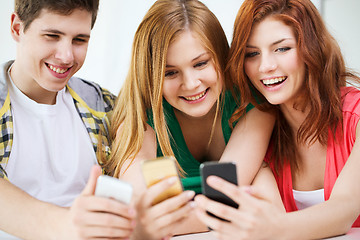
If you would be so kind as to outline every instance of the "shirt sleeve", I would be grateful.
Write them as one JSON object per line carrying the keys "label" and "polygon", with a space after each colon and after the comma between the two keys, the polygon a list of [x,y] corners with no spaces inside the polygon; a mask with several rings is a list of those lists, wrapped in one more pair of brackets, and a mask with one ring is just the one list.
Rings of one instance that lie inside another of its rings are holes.
{"label": "shirt sleeve", "polygon": [[7,175],[5,171],[1,165],[0,166],[0,178],[5,179],[7,179]]}

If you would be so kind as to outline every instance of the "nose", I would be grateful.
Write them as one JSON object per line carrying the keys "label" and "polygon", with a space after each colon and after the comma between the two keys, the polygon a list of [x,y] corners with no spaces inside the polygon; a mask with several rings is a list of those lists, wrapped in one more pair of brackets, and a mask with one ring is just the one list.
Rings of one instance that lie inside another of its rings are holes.
{"label": "nose", "polygon": [[62,64],[70,64],[73,62],[74,58],[73,46],[72,42],[62,41],[64,42],[59,42],[59,43],[56,50],[55,57],[55,58],[60,60]]}
{"label": "nose", "polygon": [[191,71],[188,71],[183,73],[183,86],[186,90],[190,90],[194,89],[199,86],[201,82],[198,78],[195,73]]}
{"label": "nose", "polygon": [[260,72],[265,73],[270,72],[276,69],[277,68],[277,64],[275,58],[269,54],[262,54],[259,69]]}

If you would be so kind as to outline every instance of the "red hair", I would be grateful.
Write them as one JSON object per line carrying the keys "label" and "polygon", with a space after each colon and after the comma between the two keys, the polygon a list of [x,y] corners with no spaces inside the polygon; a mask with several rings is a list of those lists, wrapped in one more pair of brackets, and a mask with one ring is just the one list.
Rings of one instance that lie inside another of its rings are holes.
{"label": "red hair", "polygon": [[[299,165],[296,147],[296,143],[307,143],[311,144],[318,140],[323,146],[327,144],[329,126],[334,134],[337,126],[342,122],[341,99],[340,88],[346,85],[346,77],[352,77],[359,80],[355,75],[347,72],[343,58],[338,44],[328,31],[318,11],[310,0],[245,0],[238,12],[235,22],[229,60],[227,68],[235,86],[240,89],[242,103],[250,102],[261,109],[274,111],[277,118],[272,137],[273,150],[272,155],[278,172],[286,159],[290,161],[292,169],[298,170]],[[290,127],[281,112],[278,106],[271,105],[251,83],[244,70],[245,52],[247,42],[254,24],[260,22],[270,16],[280,21],[292,28],[297,42],[298,53],[305,65],[305,81],[303,90],[297,99],[294,108],[304,111],[305,107],[309,108],[309,113],[294,137]],[[243,114],[243,107],[232,117],[236,119]],[[261,105],[256,102],[254,95],[260,97]]]}

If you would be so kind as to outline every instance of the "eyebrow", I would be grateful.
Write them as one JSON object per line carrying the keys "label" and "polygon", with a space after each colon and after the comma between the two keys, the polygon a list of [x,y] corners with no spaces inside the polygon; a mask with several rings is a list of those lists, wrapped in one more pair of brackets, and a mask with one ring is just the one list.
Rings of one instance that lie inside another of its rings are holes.
{"label": "eyebrow", "polygon": [[[65,33],[55,29],[43,29],[45,30],[41,30],[44,32],[56,34],[61,35],[65,35]],[[88,34],[80,34],[76,35],[76,37],[85,38],[89,39],[90,37],[90,35]]]}
{"label": "eyebrow", "polygon": [[[201,57],[207,54],[210,54],[207,52],[203,52],[205,53],[202,53],[196,57],[191,60],[191,62],[195,61]],[[166,65],[166,67],[170,68],[171,67],[175,67],[171,65]]]}
{"label": "eyebrow", "polygon": [[[291,38],[284,38],[279,40],[278,40],[272,43],[271,46],[273,46],[283,42],[284,41],[293,39]],[[247,45],[246,46],[246,47],[251,48],[257,48],[255,46]]]}

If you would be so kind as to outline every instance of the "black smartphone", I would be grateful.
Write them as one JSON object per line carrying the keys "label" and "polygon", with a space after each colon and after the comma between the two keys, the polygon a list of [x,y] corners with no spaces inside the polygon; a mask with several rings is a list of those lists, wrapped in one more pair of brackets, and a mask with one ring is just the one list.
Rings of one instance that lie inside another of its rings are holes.
{"label": "black smartphone", "polygon": [[[206,182],[207,177],[213,175],[220,177],[227,181],[236,185],[238,185],[237,180],[236,164],[232,162],[205,162],[200,165],[200,172],[202,180],[202,193],[210,199],[217,201],[235,208],[238,208],[239,205],[230,198],[221,192],[218,191],[209,186]],[[211,215],[225,221],[227,221],[210,213],[209,214]]]}

